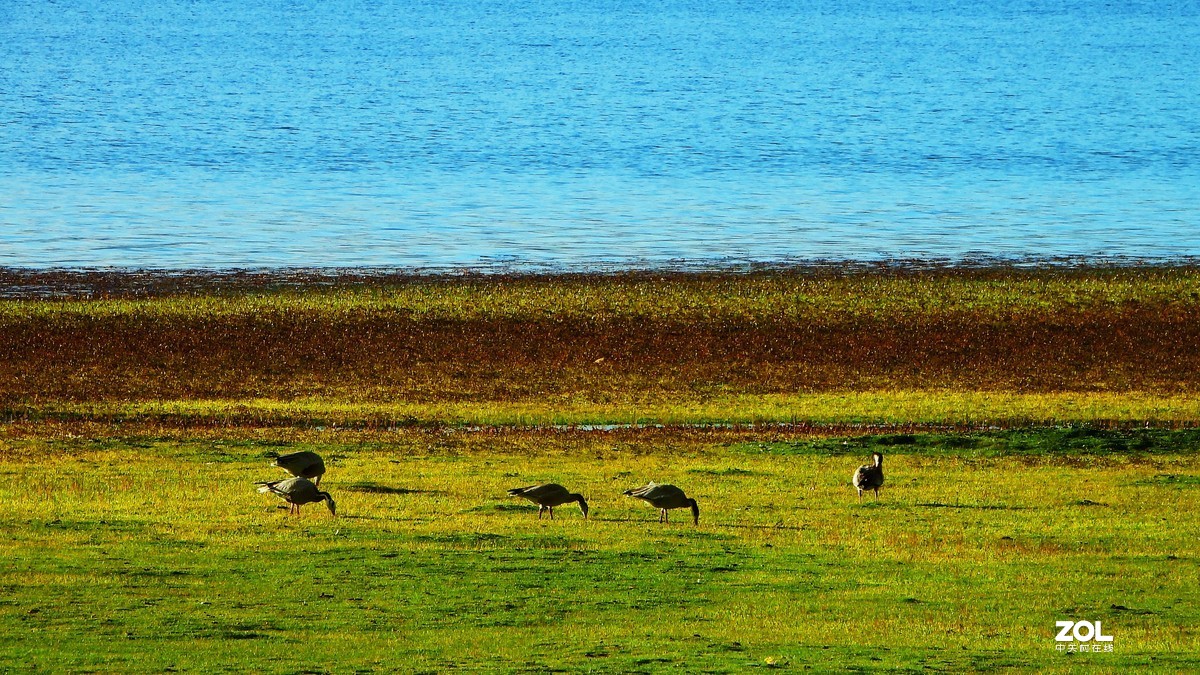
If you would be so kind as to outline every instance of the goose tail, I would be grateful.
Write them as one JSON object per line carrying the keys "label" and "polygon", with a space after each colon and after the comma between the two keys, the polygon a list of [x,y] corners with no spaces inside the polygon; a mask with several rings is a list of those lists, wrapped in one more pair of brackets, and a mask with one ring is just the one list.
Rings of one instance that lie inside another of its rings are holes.
{"label": "goose tail", "polygon": [[255,485],[258,485],[257,492],[261,493],[265,493],[276,492],[275,487],[280,481],[271,481],[269,482],[256,482]]}

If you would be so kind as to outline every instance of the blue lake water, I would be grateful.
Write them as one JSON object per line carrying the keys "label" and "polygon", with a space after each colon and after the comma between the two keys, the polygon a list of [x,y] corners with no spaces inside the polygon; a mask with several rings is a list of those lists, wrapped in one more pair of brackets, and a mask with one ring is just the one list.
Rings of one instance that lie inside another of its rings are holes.
{"label": "blue lake water", "polygon": [[580,269],[850,259],[1086,256],[1167,259],[1200,255],[1200,6],[1193,2],[729,1],[486,0],[321,2],[5,0],[0,6],[0,267],[343,267]]}

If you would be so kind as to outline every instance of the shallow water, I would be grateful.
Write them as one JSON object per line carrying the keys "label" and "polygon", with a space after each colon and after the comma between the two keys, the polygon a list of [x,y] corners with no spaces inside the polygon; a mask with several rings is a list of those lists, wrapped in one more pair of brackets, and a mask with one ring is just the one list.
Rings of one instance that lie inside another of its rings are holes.
{"label": "shallow water", "polygon": [[1088,256],[1162,258],[1200,255],[1200,17],[1191,3],[1019,2],[992,9],[973,2],[538,2],[168,2],[160,3],[9,0],[0,11],[0,188],[0,267],[347,267],[564,269],[717,265],[835,259]]}

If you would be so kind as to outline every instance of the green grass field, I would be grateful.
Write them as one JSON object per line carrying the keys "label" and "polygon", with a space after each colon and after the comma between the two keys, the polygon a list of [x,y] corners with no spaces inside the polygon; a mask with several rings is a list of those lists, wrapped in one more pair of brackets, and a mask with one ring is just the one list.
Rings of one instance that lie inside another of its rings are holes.
{"label": "green grass field", "polygon": [[[0,661],[6,670],[123,672],[177,670],[292,672],[449,671],[738,672],[756,668],[971,671],[1151,667],[1171,672],[1194,665],[1200,642],[1200,547],[1194,502],[1200,487],[1200,432],[1059,430],[831,438],[653,431],[607,433],[406,431],[386,433],[259,431],[232,438],[216,434],[102,438],[8,428],[0,461],[4,567],[0,573]],[[330,461],[323,485],[337,498],[339,518],[318,503],[294,518],[251,483],[281,476],[270,453],[314,448]],[[700,501],[699,528],[682,512],[661,526],[653,509],[619,493],[649,480],[676,483]],[[586,522],[574,505],[558,508],[555,521],[536,519],[536,507],[504,494],[507,487],[554,480],[586,494],[593,512]],[[1114,639],[1112,653],[1064,654],[1055,649],[1056,619],[1097,619]],[[885,452],[888,480],[881,499],[859,502],[848,482],[853,469],[875,449]]]}
{"label": "green grass field", "polygon": [[[392,278],[0,272],[8,299],[0,300],[0,672],[741,672],[761,670],[990,672],[1188,671],[1200,661],[1200,349],[1200,269],[1183,268],[783,271],[740,274]],[[339,517],[317,504],[295,517],[253,482],[285,477],[270,458],[302,448],[324,455]],[[678,485],[701,504],[699,527],[682,511],[664,526],[652,508],[620,493],[650,481]],[[551,522],[506,489],[555,481],[588,497],[592,518],[563,506]],[[1059,620],[1101,622],[1113,652],[1061,652],[1054,638]],[[886,456],[883,498],[858,501],[849,477],[876,449]]]}

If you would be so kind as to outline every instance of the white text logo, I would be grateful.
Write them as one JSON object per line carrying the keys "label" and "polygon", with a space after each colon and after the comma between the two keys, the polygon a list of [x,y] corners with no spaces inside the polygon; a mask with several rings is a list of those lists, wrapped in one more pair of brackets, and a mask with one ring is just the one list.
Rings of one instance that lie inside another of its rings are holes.
{"label": "white text logo", "polygon": [[[1058,651],[1075,653],[1082,652],[1113,652],[1113,636],[1104,634],[1101,621],[1056,621],[1056,626],[1060,629],[1056,637]],[[1093,643],[1111,643],[1102,645],[1098,644],[1088,644]]]}

